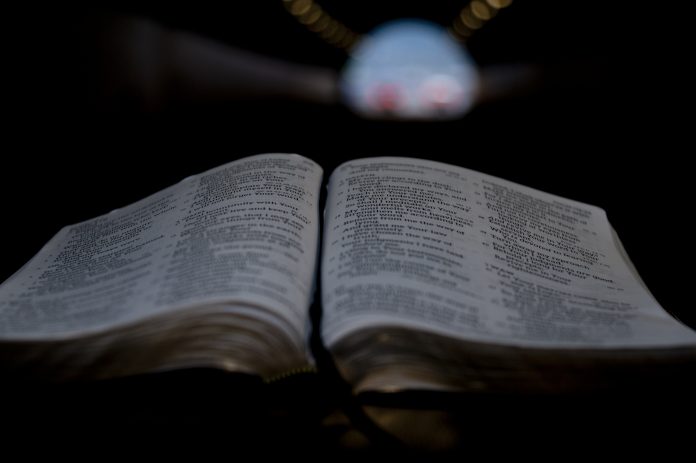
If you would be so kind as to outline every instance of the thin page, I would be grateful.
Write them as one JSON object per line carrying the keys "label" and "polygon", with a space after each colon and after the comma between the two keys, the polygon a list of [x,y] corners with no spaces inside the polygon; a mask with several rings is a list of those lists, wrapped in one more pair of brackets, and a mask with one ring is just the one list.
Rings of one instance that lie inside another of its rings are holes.
{"label": "thin page", "polygon": [[406,158],[368,158],[345,163],[331,175],[327,205],[322,267],[323,333],[329,347],[344,336],[362,328],[385,326],[419,328],[467,340],[521,346],[557,348],[584,347],[592,348],[696,345],[696,334],[664,311],[641,283],[622,256],[603,209],[555,196],[481,173],[436,162]]}
{"label": "thin page", "polygon": [[303,336],[314,283],[318,244],[318,202],[322,171],[316,163],[297,155],[265,154],[241,159],[192,177],[131,205],[104,215],[63,229],[27,264],[0,287],[0,340],[51,339],[82,335],[141,320],[170,311],[216,303],[231,303],[275,309],[298,336]]}

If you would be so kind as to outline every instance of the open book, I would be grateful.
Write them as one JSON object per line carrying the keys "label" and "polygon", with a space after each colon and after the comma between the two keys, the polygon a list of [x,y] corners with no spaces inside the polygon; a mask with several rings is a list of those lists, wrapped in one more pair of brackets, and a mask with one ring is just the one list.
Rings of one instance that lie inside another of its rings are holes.
{"label": "open book", "polygon": [[641,282],[602,210],[463,168],[425,160],[387,157],[352,160],[335,169],[328,182],[325,208],[321,209],[322,167],[300,155],[264,154],[238,160],[192,177],[133,204],[88,221],[65,227],[26,265],[0,286],[0,354],[5,367],[58,378],[107,377],[188,367],[213,367],[270,377],[313,367],[315,362],[307,343],[311,328],[309,312],[319,282],[322,317],[320,329],[324,344],[344,377],[359,390],[405,388],[494,389],[505,385],[522,388],[545,376],[561,382],[580,367],[691,361],[696,351],[696,333],[663,310]]}

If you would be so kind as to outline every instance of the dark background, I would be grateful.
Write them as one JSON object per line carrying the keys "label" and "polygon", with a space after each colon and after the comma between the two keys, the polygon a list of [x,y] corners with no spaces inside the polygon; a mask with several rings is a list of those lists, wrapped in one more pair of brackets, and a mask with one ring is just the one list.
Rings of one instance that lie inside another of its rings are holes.
{"label": "dark background", "polygon": [[[26,262],[62,226],[99,215],[134,201],[190,175],[243,156],[266,152],[297,152],[319,161],[327,173],[346,159],[377,155],[416,156],[453,163],[604,208],[645,282],[665,309],[696,328],[688,272],[684,270],[690,259],[688,222],[693,194],[688,159],[693,150],[684,111],[689,90],[683,70],[687,54],[679,10],[654,3],[519,0],[474,35],[467,45],[480,66],[508,64],[534,65],[543,72],[540,84],[528,92],[479,106],[459,121],[440,123],[404,123],[361,120],[342,106],[269,99],[182,101],[174,97],[156,110],[146,110],[125,90],[120,105],[102,101],[103,70],[114,66],[94,41],[95,29],[105,14],[136,15],[238,47],[293,62],[339,69],[346,56],[296,24],[278,1],[184,3],[164,6],[121,3],[101,10],[25,10],[6,15],[5,142],[2,157],[2,254],[0,279],[4,279]],[[44,399],[26,417],[26,431],[41,420],[45,432],[74,412],[67,425],[83,433],[94,420],[98,429],[132,428],[128,436],[158,428],[163,441],[173,431],[218,439],[221,424],[232,426],[232,432],[267,429],[269,412],[276,420],[268,432],[278,439],[288,418],[299,414],[283,405],[257,413],[259,404],[285,397],[287,392],[262,392],[253,379],[222,379],[214,373],[192,373],[184,376],[36,390]],[[492,432],[499,428],[527,443],[534,432],[522,422],[510,428],[512,412],[549,419],[539,430],[549,433],[554,421],[575,431],[589,428],[630,438],[643,418],[645,437],[659,428],[678,441],[677,415],[687,407],[682,396],[660,407],[664,390],[648,396],[617,392],[588,410],[579,404],[595,403],[593,396],[580,401],[552,399],[457,402],[465,408],[477,403],[475,415]],[[322,2],[336,17],[360,32],[387,20],[409,15],[448,24],[463,4],[456,1],[353,1]],[[617,424],[603,412],[618,401]],[[327,410],[321,407],[308,415],[298,412],[310,423]],[[312,379],[303,394],[321,389]],[[301,426],[282,441],[297,440]],[[501,415],[500,422],[490,418],[487,407]],[[648,403],[653,411],[643,416],[639,410]],[[227,423],[227,414],[241,414],[238,420]],[[232,395],[252,395],[248,401],[228,397]]]}

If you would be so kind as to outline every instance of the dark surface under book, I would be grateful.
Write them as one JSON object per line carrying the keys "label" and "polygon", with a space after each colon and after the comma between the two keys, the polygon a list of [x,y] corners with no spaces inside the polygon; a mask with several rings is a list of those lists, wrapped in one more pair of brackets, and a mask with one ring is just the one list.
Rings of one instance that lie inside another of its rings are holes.
{"label": "dark surface under book", "polygon": [[252,454],[260,458],[329,458],[333,459],[376,457],[467,457],[483,458],[492,454],[508,458],[533,457],[551,460],[569,452],[575,457],[590,458],[599,454],[614,458],[631,456],[680,457],[693,453],[691,418],[696,410],[692,387],[685,391],[667,380],[656,387],[644,388],[636,383],[610,393],[552,395],[409,393],[350,396],[344,386],[316,376],[302,375],[273,384],[264,384],[256,377],[225,373],[215,370],[184,370],[177,372],[86,383],[55,385],[4,385],[3,426],[4,448],[31,456],[67,455],[82,459],[105,453],[112,457],[129,457],[135,452],[144,456],[209,457]]}

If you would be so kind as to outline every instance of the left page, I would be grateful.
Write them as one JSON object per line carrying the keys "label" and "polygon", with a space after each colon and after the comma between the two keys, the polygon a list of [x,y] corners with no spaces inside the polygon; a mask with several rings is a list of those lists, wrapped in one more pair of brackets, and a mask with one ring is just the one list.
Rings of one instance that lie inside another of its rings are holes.
{"label": "left page", "polygon": [[259,317],[275,321],[299,343],[304,342],[307,314],[313,292],[319,229],[318,202],[322,170],[316,163],[299,155],[264,154],[238,160],[184,180],[131,205],[90,220],[63,228],[35,257],[0,287],[0,341],[60,340],[97,333],[171,312],[218,304],[233,304],[259,310]]}

